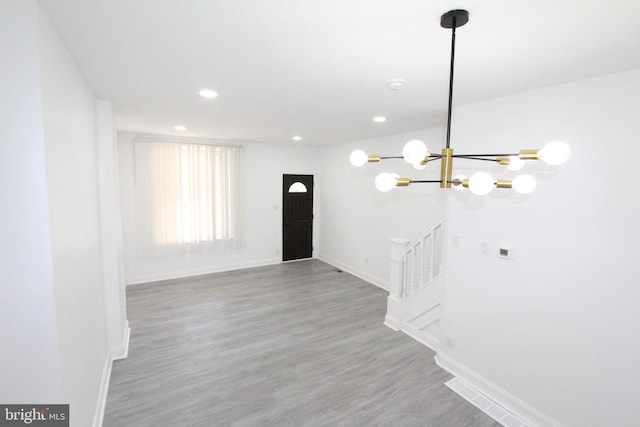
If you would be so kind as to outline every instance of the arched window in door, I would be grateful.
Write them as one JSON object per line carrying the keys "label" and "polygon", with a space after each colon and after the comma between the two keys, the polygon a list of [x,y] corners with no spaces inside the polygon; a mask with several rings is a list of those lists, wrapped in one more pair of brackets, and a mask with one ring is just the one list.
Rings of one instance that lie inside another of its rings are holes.
{"label": "arched window in door", "polygon": [[303,183],[298,181],[299,182],[295,182],[289,187],[288,192],[291,193],[305,193],[307,192],[307,188]]}

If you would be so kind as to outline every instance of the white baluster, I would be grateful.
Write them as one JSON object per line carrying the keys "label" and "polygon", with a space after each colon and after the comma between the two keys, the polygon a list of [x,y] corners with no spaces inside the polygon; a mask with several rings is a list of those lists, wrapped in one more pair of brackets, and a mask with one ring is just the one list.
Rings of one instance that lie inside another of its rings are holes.
{"label": "white baluster", "polygon": [[420,248],[420,256],[417,260],[421,263],[418,265],[416,265],[416,270],[418,270],[418,285],[416,290],[418,291],[423,288],[422,287],[424,284],[424,239],[420,239],[420,243],[418,244],[418,248]]}
{"label": "white baluster", "polygon": [[437,229],[435,229],[431,234],[431,249],[429,278],[430,282],[434,277],[434,267],[436,254],[435,250],[436,246],[436,237]]}
{"label": "white baluster", "polygon": [[411,294],[414,294],[416,290],[416,260],[415,247],[416,246],[412,247],[410,252],[411,264],[410,270],[411,272]]}
{"label": "white baluster", "polygon": [[406,272],[406,261],[403,255],[410,241],[403,239],[391,239],[391,264],[390,287],[390,296],[399,300],[405,297],[406,290],[405,292]]}
{"label": "white baluster", "polygon": [[440,228],[440,236],[439,263],[439,273],[441,273],[444,269],[445,261],[444,257],[445,239],[446,234],[445,231],[445,223],[442,223],[442,224]]}
{"label": "white baluster", "polygon": [[387,313],[385,317],[385,324],[396,331],[400,329],[403,319],[402,300],[404,292],[404,283],[406,280],[404,254],[409,241],[402,239],[390,239],[391,247],[390,279],[389,286],[390,293],[387,299]]}

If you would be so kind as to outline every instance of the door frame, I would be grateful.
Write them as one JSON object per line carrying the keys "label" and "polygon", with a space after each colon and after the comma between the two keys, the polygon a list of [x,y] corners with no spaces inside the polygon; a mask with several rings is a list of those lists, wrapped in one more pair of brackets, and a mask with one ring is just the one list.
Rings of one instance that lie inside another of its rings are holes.
{"label": "door frame", "polygon": [[[282,253],[281,258],[282,262],[292,262],[309,259],[313,258],[314,252],[314,243],[315,202],[315,197],[314,193],[315,185],[315,178],[313,174],[293,174],[283,173],[282,178],[282,207],[281,222],[282,228],[281,237]],[[285,254],[288,253],[288,249],[285,249],[286,242],[285,241],[285,215],[287,211],[286,200],[288,193],[289,186],[293,183],[298,181],[306,181],[307,193],[310,197],[310,204],[311,202],[309,224],[311,229],[309,233],[309,256],[303,256],[285,260]]]}

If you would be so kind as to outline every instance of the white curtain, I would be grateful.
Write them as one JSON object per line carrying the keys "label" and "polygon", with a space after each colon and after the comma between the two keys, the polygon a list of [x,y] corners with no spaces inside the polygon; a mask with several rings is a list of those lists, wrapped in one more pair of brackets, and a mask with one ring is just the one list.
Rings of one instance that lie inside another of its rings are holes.
{"label": "white curtain", "polygon": [[238,248],[241,244],[240,178],[241,158],[241,147],[231,147],[188,143],[135,141],[136,169],[136,234],[137,256],[144,257],[166,255],[224,248]]}

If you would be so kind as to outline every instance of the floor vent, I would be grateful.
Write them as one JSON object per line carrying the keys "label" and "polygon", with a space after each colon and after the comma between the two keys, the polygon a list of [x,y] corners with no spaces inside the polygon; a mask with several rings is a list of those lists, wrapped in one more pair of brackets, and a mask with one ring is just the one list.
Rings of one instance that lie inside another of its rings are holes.
{"label": "floor vent", "polygon": [[460,379],[454,378],[446,382],[445,385],[505,427],[531,427],[523,421],[506,410],[496,403],[489,399],[474,388]]}

